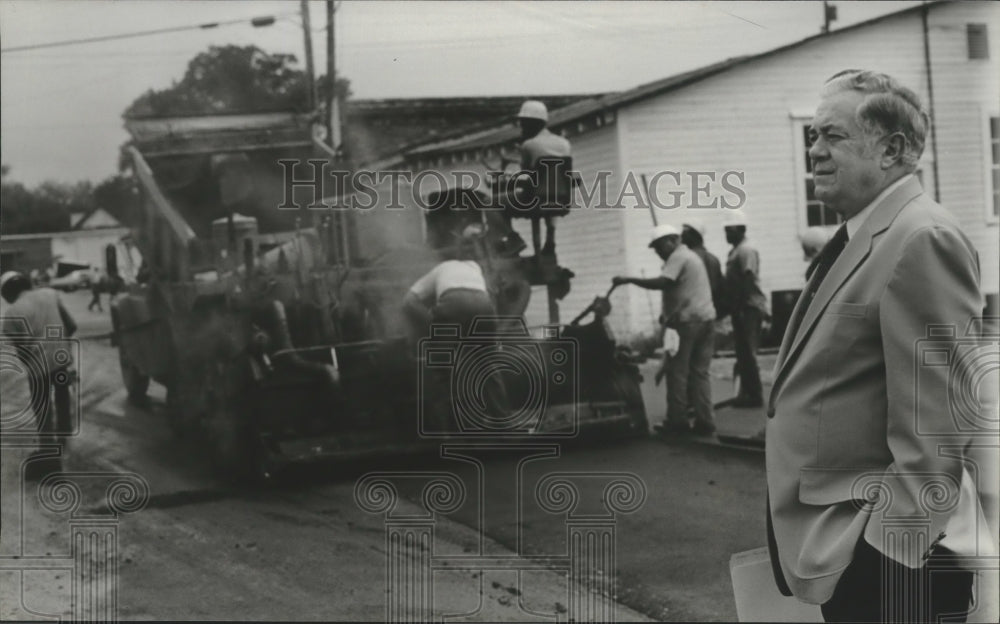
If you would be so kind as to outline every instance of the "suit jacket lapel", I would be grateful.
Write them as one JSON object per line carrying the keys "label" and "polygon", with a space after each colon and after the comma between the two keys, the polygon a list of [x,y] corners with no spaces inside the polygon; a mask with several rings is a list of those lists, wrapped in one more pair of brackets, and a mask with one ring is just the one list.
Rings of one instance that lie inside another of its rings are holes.
{"label": "suit jacket lapel", "polygon": [[[801,296],[790,318],[801,320],[797,328],[790,326],[783,339],[776,366],[776,372],[771,394],[772,400],[796,358],[822,313],[833,297],[869,255],[875,238],[888,228],[902,208],[924,192],[918,180],[913,178],[899,187],[877,205],[861,228],[849,242],[824,279],[811,303],[806,302]],[[808,305],[805,311],[799,308]]]}
{"label": "suit jacket lapel", "polygon": [[775,371],[781,370],[800,327],[807,303],[804,294],[810,291],[813,280],[817,279],[817,273],[814,271],[811,276],[797,301],[789,318],[790,319],[783,336],[776,362]]}

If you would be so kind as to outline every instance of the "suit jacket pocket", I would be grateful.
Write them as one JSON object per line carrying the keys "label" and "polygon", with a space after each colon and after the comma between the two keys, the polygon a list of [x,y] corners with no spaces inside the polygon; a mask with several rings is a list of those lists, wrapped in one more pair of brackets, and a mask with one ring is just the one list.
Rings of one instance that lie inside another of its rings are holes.
{"label": "suit jacket pocket", "polygon": [[828,305],[825,313],[840,316],[844,316],[862,318],[866,316],[868,308],[868,304],[831,301]]}
{"label": "suit jacket pocket", "polygon": [[868,502],[875,494],[886,470],[886,466],[876,466],[852,468],[842,467],[807,466],[800,469],[799,501],[811,505],[827,505],[854,500]]}

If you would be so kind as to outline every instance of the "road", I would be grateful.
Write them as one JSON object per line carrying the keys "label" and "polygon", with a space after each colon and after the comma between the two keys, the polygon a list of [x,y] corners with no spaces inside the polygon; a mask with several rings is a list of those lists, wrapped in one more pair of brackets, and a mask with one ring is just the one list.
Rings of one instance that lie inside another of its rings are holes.
{"label": "road", "polygon": [[[360,509],[355,500],[355,483],[369,471],[436,472],[457,475],[468,488],[464,504],[434,522],[433,555],[509,554],[566,556],[569,520],[566,514],[544,509],[534,497],[538,484],[553,472],[580,484],[580,513],[603,510],[601,473],[628,473],[646,492],[638,510],[613,516],[616,580],[612,590],[618,620],[733,621],[736,616],[728,570],[729,555],[763,545],[764,457],[758,453],[686,442],[666,443],[654,439],[572,445],[556,449],[553,456],[525,463],[524,458],[539,449],[489,452],[477,464],[450,458],[421,456],[347,465],[328,463],[286,473],[274,483],[255,490],[233,488],[217,480],[199,447],[173,437],[164,423],[162,388],[152,387],[150,408],[129,406],[120,385],[117,355],[106,339],[82,339],[80,367],[81,433],[69,441],[64,469],[77,474],[134,473],[148,484],[150,499],[143,509],[117,518],[117,550],[110,555],[118,570],[117,607],[120,619],[383,620],[386,616],[386,518]],[[32,612],[69,614],[70,575],[64,570],[19,571],[17,561],[35,556],[67,557],[68,513],[55,513],[39,504],[37,485],[29,483],[23,490],[20,471],[28,449],[12,446],[6,438],[3,457],[4,533],[0,572],[4,577],[0,618],[28,619]],[[541,613],[566,618],[567,606],[581,590],[567,586],[565,573],[552,569],[517,574],[514,570],[444,570],[434,572],[434,608],[437,613],[465,613],[477,621],[539,619]],[[106,315],[86,312],[87,293],[65,296],[86,335],[106,331]],[[412,479],[402,479],[399,513],[420,511],[421,487]],[[80,512],[101,513],[102,483],[84,487]],[[4,373],[4,411],[9,411],[25,391],[9,373]]]}

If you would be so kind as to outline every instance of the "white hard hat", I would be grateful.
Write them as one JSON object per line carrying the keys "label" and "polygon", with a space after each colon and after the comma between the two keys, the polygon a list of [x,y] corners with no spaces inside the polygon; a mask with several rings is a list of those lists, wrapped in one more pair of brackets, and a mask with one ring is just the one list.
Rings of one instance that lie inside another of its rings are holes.
{"label": "white hard hat", "polygon": [[546,122],[548,121],[548,112],[546,106],[542,102],[535,100],[528,100],[523,103],[517,116],[520,119],[534,119]]}
{"label": "white hard hat", "polygon": [[731,210],[727,210],[723,220],[723,227],[747,226],[747,221],[746,216],[743,210],[739,209],[735,209]]}
{"label": "white hard hat", "polygon": [[655,226],[652,230],[649,246],[652,247],[655,242],[661,238],[672,235],[676,236],[680,235],[680,231],[676,226],[669,224],[662,224]]}
{"label": "white hard hat", "polygon": [[816,225],[805,230],[800,236],[800,241],[803,246],[818,250],[822,248],[832,236],[828,229]]}
{"label": "white hard hat", "polygon": [[23,274],[17,271],[8,271],[0,275],[0,290],[9,282],[13,279],[19,277],[23,277]]}

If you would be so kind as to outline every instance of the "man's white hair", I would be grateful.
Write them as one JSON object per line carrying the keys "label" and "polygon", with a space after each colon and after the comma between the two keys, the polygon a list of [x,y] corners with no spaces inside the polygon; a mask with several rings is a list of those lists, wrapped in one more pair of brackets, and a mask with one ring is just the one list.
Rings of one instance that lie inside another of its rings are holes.
{"label": "man's white hair", "polygon": [[823,96],[842,91],[856,91],[866,95],[856,112],[858,123],[869,137],[878,138],[896,133],[902,134],[906,142],[902,157],[902,164],[911,171],[915,169],[924,149],[927,131],[930,125],[930,119],[917,94],[887,74],[866,70],[851,69],[839,72],[827,80],[821,92]]}

